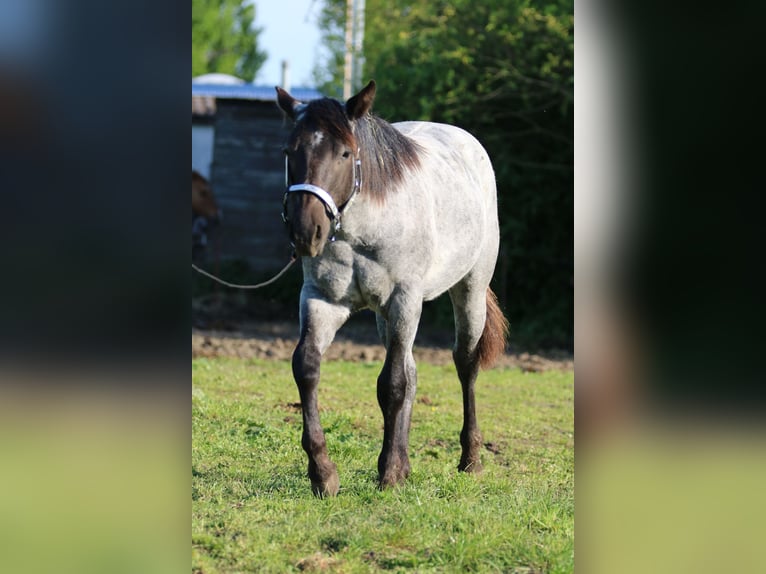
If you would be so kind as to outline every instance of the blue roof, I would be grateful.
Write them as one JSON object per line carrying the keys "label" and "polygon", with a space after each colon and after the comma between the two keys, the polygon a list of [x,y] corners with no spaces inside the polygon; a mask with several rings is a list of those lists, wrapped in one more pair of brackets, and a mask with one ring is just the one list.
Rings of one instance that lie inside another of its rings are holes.
{"label": "blue roof", "polygon": [[[276,91],[274,86],[261,86],[250,84],[233,85],[221,84],[192,83],[192,96],[203,96],[219,98],[273,101],[276,99]],[[323,94],[313,88],[299,87],[294,87],[289,90],[290,94],[295,98],[301,101],[307,101],[322,98]]]}

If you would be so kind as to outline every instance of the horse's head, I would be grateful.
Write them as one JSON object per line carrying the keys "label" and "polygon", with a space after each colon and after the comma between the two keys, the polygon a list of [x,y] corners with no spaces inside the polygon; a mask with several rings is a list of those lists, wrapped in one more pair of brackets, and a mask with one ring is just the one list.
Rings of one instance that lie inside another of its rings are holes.
{"label": "horse's head", "polygon": [[220,217],[220,213],[210,185],[207,179],[193,169],[192,174],[192,214],[205,217],[212,220],[216,220]]}
{"label": "horse's head", "polygon": [[372,80],[368,85],[344,104],[328,98],[302,103],[280,88],[276,88],[278,105],[295,123],[285,146],[287,178],[287,189],[284,202],[284,215],[290,238],[299,256],[320,256],[328,239],[333,237],[338,226],[343,209],[359,189],[358,156],[359,152],[353,129],[354,122],[370,110],[375,94],[375,84]]}

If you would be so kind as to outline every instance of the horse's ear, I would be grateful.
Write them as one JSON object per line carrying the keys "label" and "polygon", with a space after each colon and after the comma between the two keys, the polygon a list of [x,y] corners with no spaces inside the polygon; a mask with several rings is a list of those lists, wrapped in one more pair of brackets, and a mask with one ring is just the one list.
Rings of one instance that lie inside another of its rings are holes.
{"label": "horse's ear", "polygon": [[277,93],[277,101],[279,106],[291,119],[295,119],[295,108],[302,103],[292,97],[289,93],[280,87],[276,86],[275,88]]}
{"label": "horse's ear", "polygon": [[371,80],[359,93],[349,99],[346,103],[346,111],[348,116],[351,120],[355,120],[366,114],[371,108],[375,97],[376,89],[376,85],[374,80]]}

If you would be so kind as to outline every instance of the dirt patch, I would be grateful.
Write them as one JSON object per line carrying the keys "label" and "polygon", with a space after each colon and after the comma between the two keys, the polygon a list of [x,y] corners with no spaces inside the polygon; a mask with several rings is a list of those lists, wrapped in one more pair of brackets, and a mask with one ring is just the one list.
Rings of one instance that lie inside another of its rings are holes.
{"label": "dirt patch", "polygon": [[[290,360],[298,340],[298,321],[262,321],[256,320],[237,323],[230,322],[218,329],[196,327],[192,329],[192,357],[227,357]],[[370,321],[362,318],[349,321],[338,333],[334,341],[324,356],[324,360],[341,360],[363,362],[382,362],[385,357],[385,351],[377,336],[374,318]],[[524,371],[537,372],[552,370],[573,370],[574,364],[572,355],[564,352],[534,353],[511,350],[500,358],[497,367],[518,367]],[[444,331],[426,330],[418,333],[415,343],[414,354],[417,361],[440,365],[452,363],[452,334]]]}

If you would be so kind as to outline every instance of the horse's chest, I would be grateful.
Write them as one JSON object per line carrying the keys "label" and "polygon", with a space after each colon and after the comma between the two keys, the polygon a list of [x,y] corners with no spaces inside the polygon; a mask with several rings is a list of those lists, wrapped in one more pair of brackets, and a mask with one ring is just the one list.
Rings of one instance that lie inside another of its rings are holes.
{"label": "horse's chest", "polygon": [[378,311],[386,305],[394,288],[394,283],[388,271],[376,262],[365,258],[358,258],[355,263],[354,270],[355,279],[359,290],[360,295],[366,307]]}
{"label": "horse's chest", "polygon": [[355,300],[359,299],[351,261],[340,261],[328,258],[323,260],[311,261],[304,269],[304,280],[317,286],[327,299],[333,302],[349,305],[354,305]]}
{"label": "horse's chest", "polygon": [[327,299],[354,309],[367,308],[378,310],[386,304],[394,287],[393,282],[387,269],[373,259],[357,254],[345,253],[340,257],[336,256],[341,254],[336,252],[333,257],[311,262],[304,271],[308,280],[321,290]]}

